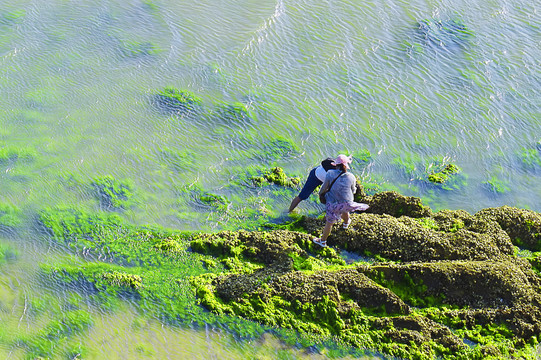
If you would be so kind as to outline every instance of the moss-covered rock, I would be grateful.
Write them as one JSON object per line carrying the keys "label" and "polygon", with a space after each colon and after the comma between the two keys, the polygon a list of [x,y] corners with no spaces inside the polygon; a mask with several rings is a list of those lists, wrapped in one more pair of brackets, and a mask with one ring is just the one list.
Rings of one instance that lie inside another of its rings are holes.
{"label": "moss-covered rock", "polygon": [[283,230],[278,230],[271,232],[226,231],[215,233],[204,233],[196,234],[192,237],[191,248],[195,251],[219,257],[235,257],[241,259],[247,259],[259,263],[269,265],[273,264],[275,265],[280,264],[289,270],[293,269],[294,261],[293,257],[298,257],[306,259],[309,257],[308,251],[313,253],[318,252],[317,256],[331,263],[344,264],[343,260],[338,256],[334,250],[317,248],[311,241],[313,237],[307,234],[293,231]]}
{"label": "moss-covered rock", "polygon": [[361,192],[357,192],[355,195],[355,201],[356,201],[368,204],[370,207],[367,211],[368,213],[379,214],[387,214],[396,217],[407,216],[416,218],[430,216],[431,212],[430,208],[423,205],[420,198],[408,196],[404,196],[394,191],[387,191],[375,194],[371,196],[366,196]]}
{"label": "moss-covered rock", "polygon": [[451,163],[446,165],[440,170],[431,172],[428,176],[428,181],[432,183],[439,184],[443,184],[447,182],[453,175],[457,174],[462,170],[456,165]]}
{"label": "moss-covered rock", "polygon": [[255,186],[264,186],[269,184],[273,184],[286,187],[297,187],[300,183],[300,177],[288,177],[285,173],[282,168],[276,167],[271,168],[271,169],[264,171],[261,176],[253,176],[251,179]]}
{"label": "moss-covered rock", "polygon": [[513,208],[508,206],[503,206],[498,208],[486,208],[476,213],[475,217],[485,222],[491,220],[497,222],[500,226],[509,236],[514,245],[534,251],[541,251],[541,214],[535,212],[530,210]]}
{"label": "moss-covered rock", "polygon": [[[425,308],[432,301],[459,307],[482,308],[506,306],[522,303],[540,302],[541,298],[536,289],[538,282],[529,282],[533,278],[529,267],[517,260],[507,259],[499,261],[442,261],[426,263],[389,264],[375,265],[366,270],[367,275],[401,295],[402,299],[413,301],[421,300]],[[417,302],[410,305],[419,306]]]}
{"label": "moss-covered rock", "polygon": [[[541,279],[534,265],[539,257],[518,258],[508,230],[494,210],[472,215],[462,210],[444,210],[434,213],[417,199],[388,191],[375,196],[357,195],[357,199],[373,206],[372,213],[351,214],[352,222],[348,229],[335,228],[328,239],[328,244],[340,250],[373,256],[381,261],[343,265],[317,253],[309,244],[310,237],[297,231],[240,232],[197,235],[191,245],[194,250],[224,258],[234,256],[240,263],[254,261],[262,265],[258,268],[237,266],[230,271],[210,278],[196,277],[193,282],[204,306],[213,311],[248,318],[268,324],[337,338],[352,346],[373,348],[390,355],[407,358],[430,359],[438,357],[454,359],[483,359],[490,357],[514,356],[532,358],[531,345],[537,344],[541,318]],[[301,217],[291,226],[316,236],[324,226],[324,219]],[[534,219],[515,221],[519,228],[513,230],[520,233],[532,229]],[[314,253],[322,260],[317,266],[303,267],[296,265],[307,261]],[[476,347],[467,346],[462,338],[478,343]],[[510,208],[508,214],[525,214]],[[380,262],[386,259],[395,262]]]}
{"label": "moss-covered rock", "polygon": [[[513,254],[514,249],[506,233],[502,230],[492,229],[467,229],[463,228],[452,232],[448,232],[426,228],[423,224],[416,220],[405,216],[398,218],[387,215],[365,214],[351,214],[352,223],[347,231],[340,229],[335,230],[328,239],[329,244],[355,252],[370,255],[377,254],[387,259],[397,261],[460,260],[479,260],[496,259],[504,255]],[[311,224],[308,226],[317,226],[317,224]],[[313,231],[318,231],[316,227]]]}

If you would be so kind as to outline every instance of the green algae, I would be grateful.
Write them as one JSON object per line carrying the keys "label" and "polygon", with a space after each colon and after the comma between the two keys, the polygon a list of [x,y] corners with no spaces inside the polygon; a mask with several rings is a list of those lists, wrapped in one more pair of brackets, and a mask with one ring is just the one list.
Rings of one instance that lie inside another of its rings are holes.
{"label": "green algae", "polygon": [[196,155],[195,152],[188,150],[178,150],[170,148],[165,147],[160,149],[158,153],[159,159],[168,165],[172,169],[178,172],[186,171],[194,167],[194,159],[196,159]]}
{"label": "green algae", "polygon": [[[112,285],[122,287],[128,287],[136,289],[140,288],[142,284],[142,280],[141,276],[132,274],[125,273],[125,272],[114,271],[109,273],[105,273],[102,275],[105,281],[106,281]],[[166,251],[172,251],[168,247]]]}
{"label": "green algae", "polygon": [[450,177],[454,174],[458,174],[460,172],[460,168],[454,164],[451,163],[446,165],[440,170],[431,172],[428,176],[428,181],[435,183],[442,184],[448,181]]}
{"label": "green algae", "polygon": [[224,102],[222,103],[215,104],[215,111],[216,115],[220,122],[225,124],[238,125],[252,122],[254,120],[254,116],[249,109],[245,104],[241,102],[237,102],[229,103]]}
{"label": "green algae", "polygon": [[[190,213],[184,210],[177,215],[183,219],[195,221],[199,218],[203,218],[205,222],[219,222],[220,229],[255,229],[271,222],[284,221],[280,218],[273,218],[278,202],[285,198],[295,197],[300,181],[298,177],[288,175],[280,167],[268,168],[260,166],[251,166],[247,168],[231,168],[232,176],[228,184],[216,192],[208,190],[197,184],[192,184],[175,188],[175,195],[178,199],[179,207],[189,207],[195,211]],[[203,210],[210,211],[210,213],[202,213]]]}
{"label": "green algae", "polygon": [[182,113],[198,111],[202,106],[203,103],[201,97],[190,91],[177,89],[173,87],[166,87],[155,95],[155,103],[160,110],[170,113]]}
{"label": "green algae", "polygon": [[204,207],[210,210],[215,211],[219,211],[223,214],[228,214],[232,212],[231,207],[231,201],[224,195],[217,194],[207,191],[200,186],[196,185],[189,185],[191,186],[186,186],[179,190],[179,194],[186,199],[192,202],[194,208]]}
{"label": "green algae", "polygon": [[273,184],[286,187],[297,187],[300,183],[300,177],[288,177],[285,173],[283,169],[278,167],[274,167],[268,170],[265,170],[261,176],[252,176],[251,180],[255,186],[264,186],[268,184]]}
{"label": "green algae", "polygon": [[420,219],[416,219],[423,227],[428,229],[439,230],[439,227],[436,221],[432,218],[418,218]]}
{"label": "green algae", "polygon": [[202,202],[211,206],[220,208],[221,207],[228,204],[229,202],[225,196],[214,194],[207,192],[205,192],[200,195],[200,199]]}
{"label": "green algae", "polygon": [[[163,229],[134,227],[126,224],[113,214],[89,214],[72,209],[50,209],[40,213],[39,220],[42,227],[58,241],[67,245],[81,255],[89,255],[102,261],[87,262],[74,265],[62,262],[42,267],[44,280],[64,283],[77,290],[97,304],[114,311],[119,307],[116,299],[128,297],[137,303],[140,309],[171,324],[198,324],[211,323],[219,327],[236,329],[245,336],[260,336],[263,330],[259,326],[234,319],[218,319],[198,307],[194,292],[189,284],[189,278],[210,271],[203,263],[204,257],[188,251],[188,234],[170,231]],[[220,272],[223,267],[219,266],[213,271]]]}
{"label": "green algae", "polygon": [[[175,215],[183,221],[197,223],[199,228],[201,228],[201,223],[215,224],[219,225],[221,229],[237,229],[240,227],[247,229],[254,229],[263,225],[269,221],[273,200],[262,196],[261,194],[252,194],[248,191],[241,189],[237,194],[228,190],[227,195],[218,194],[208,191],[197,185],[190,185],[177,188],[174,195],[178,198],[178,206],[180,209]],[[185,211],[186,206],[194,211]],[[233,187],[241,186],[241,184],[232,184]],[[275,192],[270,192],[271,196]],[[242,185],[243,188],[247,185]]]}
{"label": "green algae", "polygon": [[6,146],[0,147],[0,164],[4,165],[8,163],[13,163],[17,161],[31,161],[37,157],[37,153],[34,149],[26,147]]}
{"label": "green algae", "polygon": [[17,249],[15,249],[9,245],[0,242],[0,266],[5,263],[16,260],[19,256],[19,253]]}
{"label": "green algae", "polygon": [[290,139],[283,137],[279,136],[271,139],[258,149],[253,151],[252,156],[263,161],[268,162],[274,162],[278,160],[282,161],[285,159],[291,158],[295,156],[298,156],[301,152],[298,146],[295,142]]}
{"label": "green algae", "polygon": [[526,258],[532,266],[532,267],[541,277],[541,252],[535,252]]}
{"label": "green algae", "polygon": [[365,167],[366,166],[374,160],[372,155],[370,151],[367,149],[363,149],[353,152],[353,159],[354,161],[353,166],[354,166],[358,163],[361,167]]}
{"label": "green algae", "polygon": [[0,231],[2,228],[7,229],[13,229],[19,226],[22,222],[22,213],[20,209],[11,204],[5,203],[0,203]]}
{"label": "green algae", "polygon": [[510,192],[511,188],[509,182],[505,181],[504,181],[495,176],[494,176],[489,179],[483,182],[482,183],[483,186],[488,192],[500,195]]}
{"label": "green algae", "polygon": [[[120,51],[123,56],[129,58],[135,58],[139,57],[159,54],[160,51],[156,45],[150,42],[146,41],[141,42],[135,41],[121,41]],[[170,94],[173,96],[183,96],[178,94]]]}
{"label": "green algae", "polygon": [[61,319],[57,320],[53,320],[42,330],[38,333],[32,336],[23,337],[18,340],[18,346],[25,348],[27,351],[27,359],[51,358],[58,352],[64,352],[80,354],[83,346],[79,343],[72,341],[70,338],[88,329],[93,324],[89,313],[82,310],[69,311],[64,313]]}
{"label": "green algae", "polygon": [[429,158],[424,160],[413,155],[405,155],[400,157],[396,157],[392,160],[392,164],[394,165],[411,181],[426,185],[430,185],[434,188],[438,188],[444,190],[457,190],[465,187],[466,183],[464,176],[460,174],[461,170],[457,165],[448,162],[446,158],[437,157]]}
{"label": "green algae", "polygon": [[518,155],[522,165],[528,170],[535,171],[541,169],[541,150],[538,148],[523,148],[519,155]]}
{"label": "green algae", "polygon": [[119,180],[110,175],[94,178],[91,184],[94,189],[102,209],[114,211],[119,210],[124,210],[128,209],[135,204],[134,193],[134,185],[130,179]]}

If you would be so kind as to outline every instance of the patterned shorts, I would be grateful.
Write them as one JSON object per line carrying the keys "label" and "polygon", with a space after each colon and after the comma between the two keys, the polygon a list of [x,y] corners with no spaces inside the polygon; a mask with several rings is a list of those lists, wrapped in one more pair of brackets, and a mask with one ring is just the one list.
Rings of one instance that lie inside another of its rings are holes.
{"label": "patterned shorts", "polygon": [[327,222],[334,223],[340,220],[343,213],[355,211],[359,210],[363,211],[369,208],[368,204],[354,202],[352,201],[350,202],[340,203],[326,204],[326,216],[325,218]]}

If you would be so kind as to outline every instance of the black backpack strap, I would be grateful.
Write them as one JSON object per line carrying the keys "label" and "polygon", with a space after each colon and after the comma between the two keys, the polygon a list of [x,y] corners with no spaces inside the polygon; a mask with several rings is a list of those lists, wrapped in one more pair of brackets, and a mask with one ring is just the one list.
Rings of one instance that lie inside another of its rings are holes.
{"label": "black backpack strap", "polygon": [[334,179],[333,180],[330,184],[327,190],[326,189],[326,193],[329,192],[335,181],[346,172],[343,171]]}

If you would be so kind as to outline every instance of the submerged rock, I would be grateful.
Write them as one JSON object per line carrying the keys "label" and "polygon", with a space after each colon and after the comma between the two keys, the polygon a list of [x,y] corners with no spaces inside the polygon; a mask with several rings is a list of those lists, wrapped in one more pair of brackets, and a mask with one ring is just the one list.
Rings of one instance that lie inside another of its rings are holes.
{"label": "submerged rock", "polygon": [[167,87],[155,94],[151,102],[161,111],[168,114],[182,114],[196,112],[202,108],[202,98],[190,91],[181,89],[177,89],[173,87]]}
{"label": "submerged rock", "polygon": [[472,35],[471,31],[469,31],[463,22],[457,19],[442,20],[436,19],[425,19],[418,22],[417,36],[422,43],[440,48],[465,45]]}

